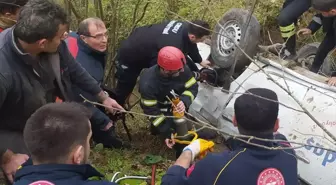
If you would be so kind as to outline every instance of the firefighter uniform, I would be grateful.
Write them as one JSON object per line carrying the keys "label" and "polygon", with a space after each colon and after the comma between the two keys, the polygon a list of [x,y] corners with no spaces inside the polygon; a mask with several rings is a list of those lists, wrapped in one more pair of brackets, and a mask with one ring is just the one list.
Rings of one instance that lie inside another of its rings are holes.
{"label": "firefighter uniform", "polygon": [[145,114],[158,116],[160,117],[151,117],[150,119],[152,131],[160,132],[158,133],[165,138],[171,138],[171,134],[175,132],[175,126],[174,122],[172,118],[167,118],[164,116],[172,116],[172,111],[171,109],[172,105],[166,97],[167,96],[172,97],[170,91],[174,90],[178,94],[180,99],[184,104],[187,110],[193,101],[196,96],[198,92],[198,85],[195,78],[194,78],[190,69],[186,66],[184,66],[184,72],[181,72],[179,76],[175,77],[163,77],[160,73],[160,67],[156,65],[146,70],[140,75],[139,89],[141,96],[141,106]]}
{"label": "firefighter uniform", "polygon": [[181,50],[185,55],[189,55],[192,60],[187,60],[190,69],[194,71],[198,71],[197,65],[193,64],[202,62],[202,58],[199,53],[197,44],[191,42],[188,35],[188,23],[173,20],[173,21],[164,22],[160,24],[156,24],[140,27],[134,30],[130,36],[125,40],[122,43],[117,55],[117,71],[116,76],[118,80],[117,86],[116,88],[117,100],[119,104],[124,104],[127,97],[132,91],[136,83],[136,81],[142,69],[151,67],[157,63],[157,57],[160,49],[166,46],[173,46]]}
{"label": "firefighter uniform", "polygon": [[[269,184],[288,185],[294,185],[298,184],[297,167],[297,160],[293,149],[281,150],[271,150],[265,149],[238,141],[237,145],[233,151],[226,151],[220,154],[209,154],[203,159],[198,162],[187,170],[181,166],[175,165],[169,168],[166,174],[163,176],[161,185],[220,185],[224,184],[233,185],[265,185]],[[287,142],[279,143],[275,143],[262,141],[250,140],[250,142],[270,147],[290,146]],[[277,139],[285,140],[285,136],[278,134],[264,137],[265,138],[273,139],[274,137]]]}
{"label": "firefighter uniform", "polygon": [[299,17],[310,8],[311,4],[311,0],[285,0],[284,4],[279,16],[278,17],[278,23],[280,28],[281,34],[283,38],[286,43],[286,50],[284,50],[289,52],[285,53],[285,55],[289,57],[292,56],[293,58],[296,54],[296,23]]}

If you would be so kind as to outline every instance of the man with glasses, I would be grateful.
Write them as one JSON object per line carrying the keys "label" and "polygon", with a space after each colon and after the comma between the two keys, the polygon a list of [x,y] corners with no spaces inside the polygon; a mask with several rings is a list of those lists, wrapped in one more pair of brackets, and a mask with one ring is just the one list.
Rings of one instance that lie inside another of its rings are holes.
{"label": "man with glasses", "polygon": [[28,156],[22,154],[29,154],[23,139],[23,132],[27,119],[39,108],[47,103],[61,101],[74,101],[74,93],[71,88],[74,84],[94,96],[96,96],[99,101],[106,106],[109,111],[115,113],[116,109],[123,110],[123,108],[107,95],[104,92],[86,70],[79,65],[70,54],[64,41],[64,34],[68,29],[68,18],[64,9],[59,5],[50,0],[29,0],[26,5],[22,7],[17,22],[14,27],[4,30],[0,35],[0,128],[0,145],[1,167],[10,182],[13,180],[13,176],[20,165],[27,160]]}
{"label": "man with glasses", "polygon": [[13,26],[16,22],[16,20],[20,11],[22,6],[24,6],[27,2],[29,0],[0,0],[0,32],[1,32],[5,29]]}
{"label": "man with glasses", "polygon": [[[197,82],[188,66],[186,64],[186,59],[182,51],[175,47],[169,46],[165,46],[158,52],[157,65],[145,70],[140,76],[139,89],[141,96],[141,106],[145,114],[154,115],[154,116],[150,118],[151,126],[151,133],[154,135],[159,134],[165,141],[166,145],[171,148],[175,145],[172,136],[176,129],[176,124],[172,118],[167,118],[166,116],[173,116],[173,110],[179,113],[185,112],[189,107],[198,93],[198,86]],[[171,103],[167,96],[172,100],[174,92],[176,94],[181,101],[173,108]]]}
{"label": "man with glasses", "polygon": [[[92,18],[88,18],[82,21],[79,25],[77,33],[71,32],[66,40],[68,47],[70,52],[73,56],[86,70],[97,82],[101,87],[103,82],[104,76],[104,71],[107,53],[107,41],[108,39],[107,30],[103,21],[99,18],[94,17]],[[96,107],[89,103],[85,103],[88,108],[92,111],[92,116],[90,120],[92,124],[93,140],[98,143],[102,143],[104,147],[111,148],[120,148],[123,146],[123,142],[116,137],[114,124],[112,120],[100,109]],[[89,100],[97,102],[97,98],[93,96],[89,93],[83,90],[77,86],[73,86],[73,90],[76,95],[76,101],[83,102],[83,99],[80,94]]]}

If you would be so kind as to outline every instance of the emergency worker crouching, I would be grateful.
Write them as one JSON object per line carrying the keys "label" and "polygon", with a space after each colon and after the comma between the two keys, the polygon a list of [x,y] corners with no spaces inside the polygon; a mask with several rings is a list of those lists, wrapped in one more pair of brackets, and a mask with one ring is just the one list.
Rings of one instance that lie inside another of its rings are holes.
{"label": "emergency worker crouching", "polygon": [[207,22],[200,20],[196,20],[191,23],[173,20],[169,21],[166,21],[162,23],[144,26],[136,28],[127,39],[122,42],[117,55],[116,62],[117,71],[115,76],[118,80],[115,91],[117,95],[116,101],[121,105],[124,105],[126,100],[132,92],[136,84],[139,75],[143,69],[149,68],[157,64],[158,52],[164,47],[169,46],[173,46],[181,50],[186,55],[186,63],[191,71],[194,73],[196,80],[200,80],[201,75],[196,63],[200,64],[203,67],[209,67],[211,63],[207,60],[203,60],[198,50],[197,43],[202,42],[210,35],[210,27]]}
{"label": "emergency worker crouching", "polygon": [[[171,148],[175,145],[174,141],[171,135],[176,132],[176,123],[174,122],[174,118],[168,118],[165,116],[173,116],[173,111],[180,113],[182,113],[187,110],[197,95],[198,91],[198,84],[191,71],[186,64],[186,60],[184,54],[177,48],[171,46],[167,46],[159,50],[157,62],[158,64],[142,72],[140,76],[139,89],[141,96],[141,106],[145,114],[152,115],[154,117],[150,117],[151,127],[151,133],[155,135],[160,134],[165,140],[166,145]],[[175,98],[172,94],[176,93],[175,97],[180,100],[172,109],[172,104],[169,99],[173,100]]]}
{"label": "emergency worker crouching", "polygon": [[[260,88],[252,88],[236,99],[234,105],[235,116],[233,118],[233,123],[238,129],[240,134],[273,140],[272,139],[284,140],[280,142],[270,141],[263,141],[256,139],[246,138],[241,141],[235,140],[237,142],[232,151],[225,151],[219,154],[210,153],[204,159],[192,164],[195,157],[206,152],[212,147],[207,141],[200,139],[194,141],[184,149],[181,155],[173,166],[168,169],[167,173],[163,176],[161,185],[220,185],[224,184],[235,185],[255,185],[282,184],[291,185],[298,184],[298,175],[297,160],[293,149],[272,150],[250,144],[252,143],[266,147],[290,147],[284,135],[277,133],[279,126],[278,112],[279,108],[278,98],[275,92],[268,89]],[[267,98],[262,100],[260,97]]]}

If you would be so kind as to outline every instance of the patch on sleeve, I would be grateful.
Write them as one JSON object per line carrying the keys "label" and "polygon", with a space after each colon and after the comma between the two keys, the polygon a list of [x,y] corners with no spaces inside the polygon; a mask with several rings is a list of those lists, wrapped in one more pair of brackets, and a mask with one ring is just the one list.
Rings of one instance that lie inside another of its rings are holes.
{"label": "patch on sleeve", "polygon": [[48,181],[42,180],[38,181],[28,184],[31,185],[56,185]]}
{"label": "patch on sleeve", "polygon": [[260,173],[257,181],[257,185],[285,185],[284,177],[283,177],[282,173],[278,170],[274,168],[267,168]]}
{"label": "patch on sleeve", "polygon": [[189,168],[187,170],[186,175],[188,178],[193,171],[195,167],[195,164],[194,164]]}

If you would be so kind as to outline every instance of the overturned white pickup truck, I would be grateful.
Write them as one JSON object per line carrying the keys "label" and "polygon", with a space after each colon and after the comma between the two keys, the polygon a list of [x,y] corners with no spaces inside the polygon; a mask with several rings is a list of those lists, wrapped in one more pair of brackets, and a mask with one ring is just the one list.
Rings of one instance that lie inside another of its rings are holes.
{"label": "overturned white pickup truck", "polygon": [[[256,57],[255,63],[246,62],[243,57],[238,55],[237,64],[243,72],[231,82],[230,86],[225,90],[220,87],[215,87],[205,83],[200,83],[199,91],[198,95],[189,110],[192,115],[211,124],[224,131],[234,134],[239,132],[231,123],[234,112],[234,102],[237,97],[248,89],[256,87],[269,88],[276,92],[281,103],[279,112],[280,126],[279,131],[292,141],[336,149],[335,142],[306,114],[298,110],[302,110],[300,106],[289,94],[268,78],[268,77],[258,66],[262,67],[264,71],[284,87],[288,88],[292,95],[331,133],[336,137],[336,87],[328,86],[325,82],[327,78],[310,72],[306,69],[299,66],[285,67],[283,63],[263,57]],[[299,176],[305,184],[318,185],[336,185],[336,153],[317,148],[307,147],[303,147],[296,150],[298,161]],[[211,57],[216,65],[216,68],[228,68],[233,63],[231,54],[238,51],[235,45],[226,38],[219,35],[213,36],[211,46],[203,43],[198,45],[201,54],[204,59]],[[226,32],[230,34],[237,44],[241,44],[243,28],[243,21],[247,16],[247,11],[237,9],[233,9],[225,14],[223,19],[219,22],[222,26],[217,25],[215,29],[218,32]],[[246,29],[247,38],[243,40],[248,43],[241,47],[248,50],[249,55],[256,55],[256,50],[245,48],[249,46],[257,47],[257,43],[252,43],[260,38],[250,38],[259,36],[258,32],[259,26],[255,18],[252,16],[250,24]]]}

